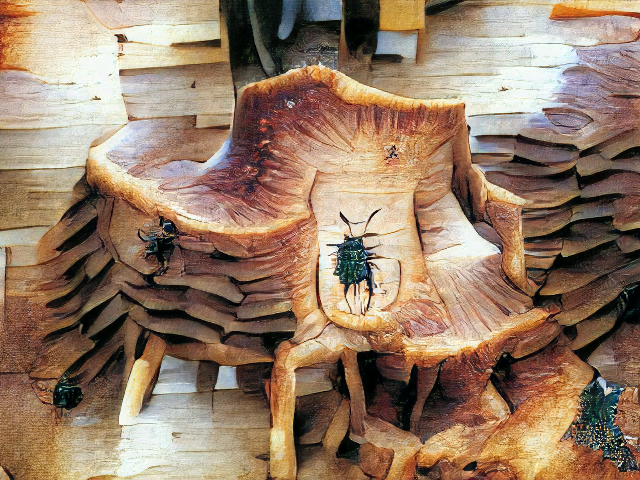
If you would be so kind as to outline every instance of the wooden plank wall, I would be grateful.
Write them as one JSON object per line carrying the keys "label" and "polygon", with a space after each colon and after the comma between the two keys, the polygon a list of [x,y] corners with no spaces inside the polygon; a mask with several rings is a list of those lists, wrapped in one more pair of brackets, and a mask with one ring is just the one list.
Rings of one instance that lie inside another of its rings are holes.
{"label": "wooden plank wall", "polygon": [[0,245],[7,256],[7,319],[0,329],[0,372],[23,372],[32,360],[36,341],[32,338],[43,312],[21,301],[30,295],[16,279],[32,278],[31,267],[37,263],[36,246],[41,237],[57,222],[68,208],[87,193],[83,180],[86,160],[90,146],[108,137],[128,122],[159,117],[177,117],[198,127],[228,129],[231,123],[235,97],[229,61],[228,39],[216,0],[158,2],[149,0],[12,0],[0,3]]}
{"label": "wooden plank wall", "polygon": [[234,92],[229,63],[226,28],[220,18],[218,1],[213,0],[158,2],[147,0],[129,0],[123,3],[116,0],[13,0],[0,3],[0,142],[2,149],[0,165],[0,246],[8,248],[8,265],[14,267],[36,264],[35,246],[39,239],[84,192],[76,185],[82,178],[89,147],[97,138],[105,138],[130,120],[172,116],[192,116],[198,127],[228,127],[232,120]]}
{"label": "wooden plank wall", "polygon": [[120,91],[117,64],[117,39],[96,20],[83,2],[63,0],[21,0],[14,2],[3,2],[0,6],[2,22],[0,34],[0,142],[2,149],[0,164],[0,245],[10,247],[7,255],[10,266],[35,264],[34,246],[47,228],[56,223],[75,198],[74,186],[84,174],[84,165],[89,147],[93,140],[105,133],[116,129],[128,120]]}

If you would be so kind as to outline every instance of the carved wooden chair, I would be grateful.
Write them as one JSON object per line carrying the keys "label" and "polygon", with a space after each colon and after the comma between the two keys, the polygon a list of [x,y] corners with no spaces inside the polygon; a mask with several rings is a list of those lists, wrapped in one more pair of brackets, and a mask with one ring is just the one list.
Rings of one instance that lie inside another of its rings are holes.
{"label": "carved wooden chair", "polygon": [[[546,321],[550,311],[533,307],[525,270],[520,211],[523,200],[487,182],[471,162],[463,104],[405,99],[370,88],[326,68],[310,67],[248,86],[240,93],[231,139],[225,142],[223,130],[197,130],[186,119],[134,121],[90,150],[86,179],[92,190],[42,241],[42,281],[39,287],[53,311],[45,327],[46,342],[30,373],[37,393],[46,401],[92,379],[119,348],[126,350],[128,380],[120,420],[126,424],[139,412],[144,396],[150,392],[163,355],[210,360],[227,365],[273,361],[259,339],[266,334],[293,333],[276,351],[270,388],[273,425],[271,437],[271,477],[278,479],[295,479],[296,463],[293,429],[296,368],[342,359],[351,399],[351,430],[354,438],[364,441],[405,438],[378,420],[367,416],[355,353],[373,349],[422,370],[424,384],[411,423],[417,423],[434,377],[434,368],[448,357],[482,351],[482,367],[489,370],[504,351],[520,357],[543,346],[558,327]],[[335,272],[339,244],[360,237],[366,250],[367,279],[348,285]],[[387,478],[400,478],[421,445],[413,436],[397,454]],[[491,223],[496,243],[488,242],[477,233],[468,218]],[[146,342],[142,355],[136,359],[136,345]]]}

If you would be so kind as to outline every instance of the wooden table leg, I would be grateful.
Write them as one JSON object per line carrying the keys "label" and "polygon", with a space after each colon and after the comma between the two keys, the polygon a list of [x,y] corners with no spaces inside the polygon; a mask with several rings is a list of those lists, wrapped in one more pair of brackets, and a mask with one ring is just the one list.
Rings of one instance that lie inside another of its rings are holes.
{"label": "wooden table leg", "polygon": [[164,354],[167,346],[165,341],[157,335],[151,334],[148,340],[142,355],[134,364],[128,380],[121,408],[119,419],[120,425],[130,425],[135,423],[135,418],[140,412],[144,402],[152,390],[154,381],[157,377]]}

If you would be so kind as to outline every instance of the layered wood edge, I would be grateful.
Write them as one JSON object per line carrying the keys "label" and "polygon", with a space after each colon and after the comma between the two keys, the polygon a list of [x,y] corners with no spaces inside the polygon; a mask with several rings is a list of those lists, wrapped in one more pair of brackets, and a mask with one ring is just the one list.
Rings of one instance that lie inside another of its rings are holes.
{"label": "layered wood edge", "polygon": [[[180,210],[170,199],[166,198],[156,182],[131,175],[124,168],[109,160],[109,152],[117,147],[119,140],[127,135],[127,126],[123,126],[120,131],[102,143],[91,148],[87,162],[87,181],[91,186],[108,195],[124,197],[129,203],[142,211],[151,215],[163,215],[175,222],[183,230],[195,235],[199,234],[252,235],[276,231],[309,218],[312,213],[306,205],[296,205],[288,211],[287,218],[271,220],[268,226],[249,226],[237,227],[220,224]],[[350,104],[367,106],[374,105],[400,111],[411,111],[419,108],[444,109],[455,115],[464,116],[464,104],[456,101],[436,100],[427,101],[405,98],[363,85],[338,72],[319,66],[312,66],[290,71],[285,74],[243,87],[239,95],[236,119],[243,117],[253,95],[268,95],[272,92],[293,87],[303,81],[314,81],[325,85],[339,100]],[[234,142],[242,133],[236,127],[232,132],[231,144],[223,147],[216,156],[224,157],[225,153],[234,147]],[[518,201],[517,197],[513,196],[510,201]],[[205,175],[208,171],[203,169],[200,174]]]}

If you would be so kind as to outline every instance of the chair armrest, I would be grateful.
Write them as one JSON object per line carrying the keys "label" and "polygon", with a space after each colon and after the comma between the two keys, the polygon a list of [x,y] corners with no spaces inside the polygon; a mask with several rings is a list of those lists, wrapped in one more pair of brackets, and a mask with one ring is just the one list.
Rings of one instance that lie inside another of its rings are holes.
{"label": "chair armrest", "polygon": [[534,284],[530,283],[526,272],[522,220],[522,207],[527,201],[503,188],[493,184],[486,180],[483,173],[475,164],[472,168],[481,176],[486,193],[485,210],[489,220],[503,242],[502,263],[503,270],[508,277],[517,287],[530,296],[534,294],[537,289]]}
{"label": "chair armrest", "polygon": [[522,214],[520,205],[500,200],[491,200],[489,196],[486,202],[486,213],[493,227],[500,237],[503,243],[502,260],[502,266],[503,270],[507,276],[517,287],[530,296],[535,293],[536,287],[529,282],[525,265],[524,244],[524,240],[522,232]]}
{"label": "chair armrest", "polygon": [[519,288],[528,295],[533,295],[537,288],[528,281],[525,265],[521,207],[526,204],[525,200],[511,192],[488,181],[480,168],[472,163],[468,137],[468,132],[466,128],[461,128],[454,134],[453,141],[454,173],[453,184],[453,190],[467,216],[476,221],[489,220],[503,242],[502,263],[503,270],[509,279]]}

